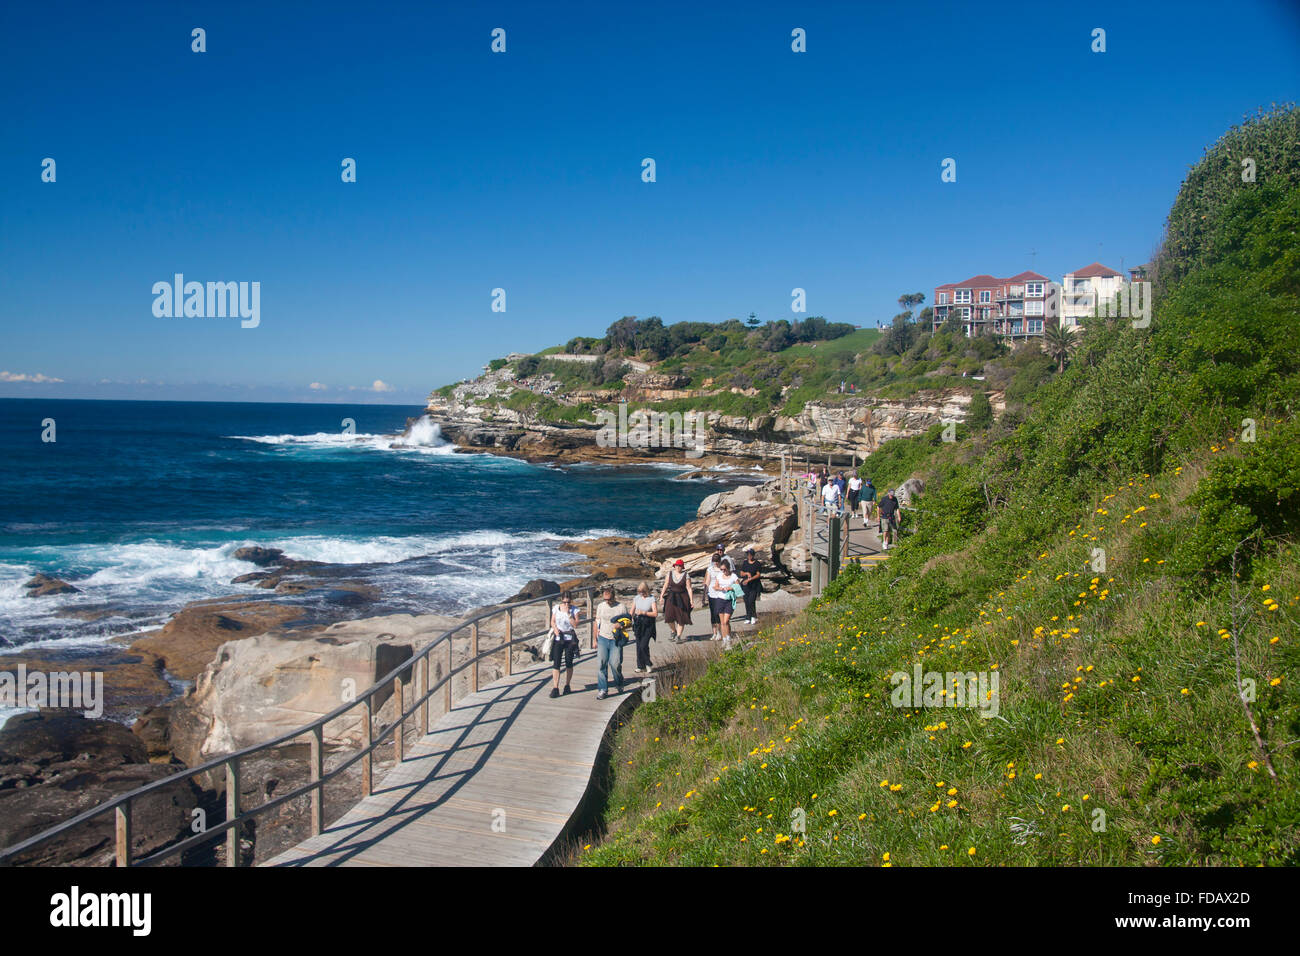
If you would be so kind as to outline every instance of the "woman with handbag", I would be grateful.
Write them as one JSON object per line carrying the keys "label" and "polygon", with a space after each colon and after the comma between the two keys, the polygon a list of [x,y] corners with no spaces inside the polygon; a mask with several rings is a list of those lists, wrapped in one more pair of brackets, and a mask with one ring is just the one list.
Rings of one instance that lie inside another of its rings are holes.
{"label": "woman with handbag", "polygon": [[572,605],[570,592],[564,591],[559,602],[553,609],[551,619],[551,632],[548,638],[549,654],[553,668],[553,687],[549,696],[554,699],[560,696],[560,677],[562,665],[567,668],[563,693],[570,694],[575,658],[579,645],[579,641],[576,628],[581,618],[581,609]]}

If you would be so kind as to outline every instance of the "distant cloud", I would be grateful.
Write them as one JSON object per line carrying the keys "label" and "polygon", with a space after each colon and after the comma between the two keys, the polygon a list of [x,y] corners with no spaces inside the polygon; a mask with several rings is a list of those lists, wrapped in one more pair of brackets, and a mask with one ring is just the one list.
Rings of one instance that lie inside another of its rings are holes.
{"label": "distant cloud", "polygon": [[394,387],[378,379],[373,382],[372,390],[376,392],[389,392],[396,391]]}
{"label": "distant cloud", "polygon": [[[50,377],[40,373],[30,375],[25,373],[12,373],[8,371],[0,371],[0,382],[19,382],[42,383],[63,383],[62,379],[54,377]],[[383,383],[376,382],[376,387]]]}
{"label": "distant cloud", "polygon": [[329,387],[327,385],[317,382],[313,382],[308,386],[312,390],[325,390]]}

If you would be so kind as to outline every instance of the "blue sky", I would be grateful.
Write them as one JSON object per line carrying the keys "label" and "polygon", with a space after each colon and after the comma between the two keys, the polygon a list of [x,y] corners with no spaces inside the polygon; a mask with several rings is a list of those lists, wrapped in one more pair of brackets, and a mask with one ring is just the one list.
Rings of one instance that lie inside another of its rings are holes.
{"label": "blue sky", "polygon": [[[791,289],[806,289],[808,313],[871,327],[895,314],[897,295],[984,272],[1007,276],[1031,268],[1053,277],[1096,260],[1118,268],[1148,260],[1184,172],[1225,129],[1259,106],[1296,99],[1300,81],[1300,5],[1282,0],[1148,3],[855,3],[266,4],[262,3],[8,4],[0,14],[0,327],[0,396],[410,402],[511,350],[531,351],[605,328],[623,314],[668,321],[791,317]],[[180,271],[188,280],[261,282],[260,325],[245,330],[235,318],[156,318],[151,287]],[[957,159],[957,183],[940,182],[943,158]],[[340,181],[342,158],[356,158],[357,183]],[[191,28],[206,29],[207,53],[191,52]],[[494,27],[506,29],[506,53],[489,51]],[[642,158],[655,158],[657,182],[641,182]],[[807,31],[807,53],[791,52],[793,28]],[[41,182],[43,158],[56,159],[57,182]],[[1106,29],[1106,53],[1090,51],[1095,27]],[[506,289],[506,313],[490,311],[495,287]]]}

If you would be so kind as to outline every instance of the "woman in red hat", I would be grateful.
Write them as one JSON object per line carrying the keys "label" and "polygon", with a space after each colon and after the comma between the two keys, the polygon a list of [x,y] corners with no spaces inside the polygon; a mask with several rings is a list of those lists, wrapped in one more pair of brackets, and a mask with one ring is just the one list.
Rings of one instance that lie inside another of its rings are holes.
{"label": "woman in red hat", "polygon": [[675,643],[682,643],[685,628],[691,624],[691,610],[695,604],[689,575],[685,570],[683,561],[678,558],[667,575],[659,598],[664,604],[665,621],[669,624],[672,634],[671,640]]}

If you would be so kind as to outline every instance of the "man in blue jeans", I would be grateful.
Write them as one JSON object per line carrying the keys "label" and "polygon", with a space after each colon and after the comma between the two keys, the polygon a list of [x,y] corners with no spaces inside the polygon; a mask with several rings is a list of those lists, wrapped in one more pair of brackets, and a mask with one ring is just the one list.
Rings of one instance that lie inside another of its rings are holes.
{"label": "man in blue jeans", "polygon": [[597,679],[598,689],[597,700],[608,697],[608,681],[606,672],[608,668],[619,694],[623,693],[623,679],[622,668],[623,648],[626,638],[621,630],[614,624],[615,619],[629,614],[625,606],[615,601],[614,587],[608,586],[603,590],[603,600],[595,609],[597,624]]}

